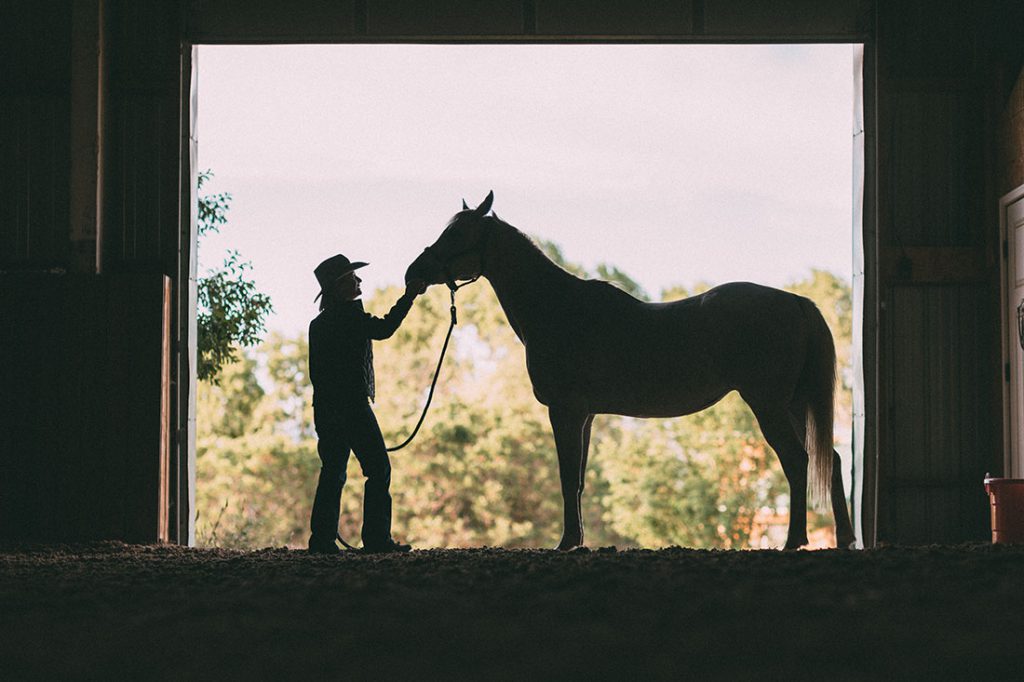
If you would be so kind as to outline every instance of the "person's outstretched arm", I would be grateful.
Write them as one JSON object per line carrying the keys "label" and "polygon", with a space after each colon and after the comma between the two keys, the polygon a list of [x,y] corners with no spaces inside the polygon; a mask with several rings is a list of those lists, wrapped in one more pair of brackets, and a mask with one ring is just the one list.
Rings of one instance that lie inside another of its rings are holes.
{"label": "person's outstretched arm", "polygon": [[376,317],[368,313],[364,313],[363,319],[366,336],[371,339],[380,340],[386,339],[393,335],[399,327],[409,311],[416,297],[425,291],[426,285],[420,281],[411,281],[406,286],[405,292],[396,302],[385,316],[381,318]]}

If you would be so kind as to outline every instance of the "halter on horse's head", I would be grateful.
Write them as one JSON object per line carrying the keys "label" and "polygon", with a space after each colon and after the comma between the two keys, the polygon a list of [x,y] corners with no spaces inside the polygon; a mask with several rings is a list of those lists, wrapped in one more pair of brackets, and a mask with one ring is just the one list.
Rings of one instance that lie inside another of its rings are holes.
{"label": "halter on horse's head", "polygon": [[470,209],[463,199],[463,210],[455,215],[437,240],[431,245],[425,248],[423,252],[408,268],[405,277],[406,281],[417,279],[433,284],[445,283],[454,290],[457,280],[475,280],[484,273],[484,254],[491,229],[483,219],[490,210],[493,202],[493,191],[476,208]]}

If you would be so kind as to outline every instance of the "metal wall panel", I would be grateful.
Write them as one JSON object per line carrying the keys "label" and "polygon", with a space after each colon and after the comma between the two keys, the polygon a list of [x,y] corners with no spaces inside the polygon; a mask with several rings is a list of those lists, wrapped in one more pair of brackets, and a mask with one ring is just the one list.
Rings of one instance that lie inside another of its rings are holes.
{"label": "metal wall panel", "polygon": [[368,0],[365,4],[366,36],[511,36],[522,33],[524,28],[524,14],[522,0],[459,0],[445,3],[411,2],[404,0]]}
{"label": "metal wall panel", "polygon": [[602,40],[758,41],[762,42],[805,41],[862,41],[870,33],[873,0],[781,0],[771,3],[760,0],[653,0],[645,2],[630,0],[457,0],[453,2],[427,2],[423,0],[308,0],[301,2],[282,3],[271,0],[189,0],[185,38],[195,43],[286,43],[376,41],[472,42],[476,41],[555,40],[564,42]]}
{"label": "metal wall panel", "polygon": [[69,250],[69,168],[70,164],[69,99],[68,94],[44,94],[0,95],[0,117],[5,123],[0,129],[0,269],[46,269],[67,267]]}
{"label": "metal wall panel", "polygon": [[4,416],[0,430],[0,540],[73,541],[112,539],[134,542],[154,542],[167,539],[167,450],[169,435],[164,415],[168,400],[169,307],[170,281],[159,275],[119,275],[115,276],[25,274],[0,276],[0,320],[18,320],[18,324],[0,324],[0,345],[7,357],[0,370],[0,411]]}
{"label": "metal wall panel", "polygon": [[0,269],[43,269],[67,267],[69,254],[70,90],[71,13],[68,1],[48,0],[4,7],[0,21],[0,119],[0,232]]}
{"label": "metal wall panel", "polygon": [[884,475],[878,512],[889,542],[945,542],[975,539],[986,532],[986,498],[981,482],[989,469],[992,450],[999,450],[992,431],[992,416],[985,383],[977,379],[988,374],[990,340],[976,331],[991,327],[988,286],[894,286],[887,316],[891,321],[887,359],[889,422],[888,445],[880,455],[879,466]]}
{"label": "metal wall panel", "polygon": [[103,220],[100,243],[100,261],[104,271],[151,271],[176,277],[178,268],[179,205],[180,87],[180,18],[176,4],[151,0],[130,2],[111,3],[112,26],[109,44],[111,63],[108,102],[107,138],[103,144],[105,158]]}
{"label": "metal wall panel", "polygon": [[903,0],[899,2],[878,2],[879,40],[883,41],[887,57],[880,66],[884,78],[924,81],[931,81],[944,87],[941,82],[958,79],[973,80],[984,65],[981,56],[981,49],[986,41],[982,38],[993,17],[1000,14],[999,4],[1012,4],[1007,2],[990,4],[983,11],[977,4],[963,0]]}
{"label": "metal wall panel", "polygon": [[177,65],[180,52],[181,17],[180,2],[161,0],[107,0],[111,29],[110,41],[114,56],[111,66],[112,85],[115,89],[149,93],[176,91],[178,86]]}
{"label": "metal wall panel", "polygon": [[993,133],[986,111],[986,77],[992,61],[982,50],[986,29],[969,3],[910,0],[897,4],[879,3],[877,21],[878,87],[878,186],[880,400],[877,470],[878,517],[877,540],[885,542],[950,542],[985,539],[988,528],[988,507],[981,483],[986,471],[1001,471],[1002,411],[996,390],[1002,380],[999,351],[998,229],[989,222],[989,204],[994,202],[988,155]]}
{"label": "metal wall panel", "polygon": [[354,36],[357,32],[356,4],[362,6],[359,23],[365,29],[365,3],[352,0],[310,0],[284,3],[277,0],[187,0],[186,30],[188,38],[194,43],[249,43],[282,42],[287,43],[330,42],[341,36]]}
{"label": "metal wall panel", "polygon": [[25,92],[46,91],[63,93],[67,91],[70,72],[72,0],[34,0],[18,2],[5,2],[2,9],[2,20],[0,24],[0,62],[5,66],[0,72],[0,88],[5,94],[13,89]]}
{"label": "metal wall panel", "polygon": [[823,2],[812,0],[773,0],[769,2],[746,2],[742,0],[704,0],[702,9],[704,31],[709,35],[745,37],[761,40],[766,36],[772,36],[774,40],[791,39],[795,40],[811,38],[819,39],[823,36],[847,37],[854,43],[853,36],[866,36],[870,34],[872,1]]}
{"label": "metal wall panel", "polygon": [[[194,246],[189,240],[190,231],[182,232],[182,220],[191,221],[193,194],[182,185],[194,183],[194,177],[182,169],[182,134],[189,134],[182,117],[189,113],[187,79],[182,77],[182,68],[191,69],[190,61],[183,59],[183,3],[154,0],[106,0],[104,50],[109,59],[102,138],[102,215],[98,243],[98,258],[103,274],[127,272],[169,276],[169,328],[175,330],[167,370],[173,396],[163,413],[174,444],[168,443],[171,484],[165,509],[171,541],[188,543],[188,522],[183,515],[189,514],[188,411],[194,386],[190,373],[194,364],[185,356],[194,348],[194,337],[187,334],[195,308],[189,272]],[[179,494],[179,486],[184,485],[185,498]],[[130,348],[123,349],[127,357],[133,353]]]}
{"label": "metal wall panel", "polygon": [[646,36],[695,34],[693,2],[665,0],[650,1],[641,3],[630,0],[539,0],[536,4],[536,33],[540,35],[613,36],[626,35]]}
{"label": "metal wall panel", "polygon": [[894,198],[898,187],[899,199],[892,204],[893,239],[904,246],[921,245],[940,246],[982,246],[986,235],[978,225],[978,219],[984,212],[984,150],[976,136],[963,132],[978,130],[984,123],[980,95],[954,81],[943,88],[929,82],[929,89],[908,89],[921,87],[916,83],[911,83],[892,93],[888,103],[890,116],[889,151],[893,164],[889,177]]}
{"label": "metal wall panel", "polygon": [[179,107],[176,93],[138,93],[130,91],[114,91],[110,109],[111,136],[107,149],[109,174],[105,181],[104,236],[104,268],[116,270],[153,270],[172,274],[176,269],[164,261],[176,256],[178,229],[178,139]]}
{"label": "metal wall panel", "polygon": [[996,208],[1000,183],[994,150],[999,91],[992,87],[1002,71],[1020,64],[1022,44],[1012,18],[1022,16],[1024,6],[1013,2],[993,3],[981,11],[969,2],[908,0],[900,3],[878,3],[877,18],[879,117],[879,215],[880,366],[881,374],[877,487],[879,501],[878,540],[900,542],[945,542],[988,538],[988,505],[980,484],[985,472],[1003,473],[999,287],[999,245]]}
{"label": "metal wall panel", "polygon": [[[994,429],[999,407],[990,401],[988,388],[991,377],[991,337],[980,331],[993,328],[990,288],[987,284],[971,285],[893,285],[886,309],[887,345],[883,370],[887,378],[886,446],[880,450],[879,463],[880,476],[879,509],[882,539],[892,542],[922,541],[942,542],[978,539],[986,532],[986,500],[981,483],[1001,442]],[[956,495],[957,504],[940,509],[909,506],[902,501],[907,495],[918,499],[923,493]],[[930,528],[944,529],[929,536]]]}

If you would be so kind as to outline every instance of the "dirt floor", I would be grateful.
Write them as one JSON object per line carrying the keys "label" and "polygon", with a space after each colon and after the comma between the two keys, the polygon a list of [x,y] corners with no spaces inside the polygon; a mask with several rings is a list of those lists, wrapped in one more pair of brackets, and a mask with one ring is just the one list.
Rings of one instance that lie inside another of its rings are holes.
{"label": "dirt floor", "polygon": [[249,552],[105,544],[0,551],[0,676],[4,679],[327,679],[776,679],[784,677],[831,679],[975,679],[1016,677],[1024,668],[1024,547],[971,546],[804,552],[621,551],[429,550],[398,556],[313,557],[296,550],[272,549]]}

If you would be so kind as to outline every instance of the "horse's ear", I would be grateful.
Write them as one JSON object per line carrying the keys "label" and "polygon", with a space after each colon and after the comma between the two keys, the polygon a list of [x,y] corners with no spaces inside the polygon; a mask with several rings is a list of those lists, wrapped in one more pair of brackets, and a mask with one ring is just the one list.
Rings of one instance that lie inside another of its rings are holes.
{"label": "horse's ear", "polygon": [[490,191],[484,200],[473,212],[479,217],[486,215],[490,210],[493,203],[494,196],[493,195],[493,191]]}
{"label": "horse's ear", "polygon": [[468,210],[468,208],[469,208],[464,199],[462,201],[462,209],[464,210]]}
{"label": "horse's ear", "polygon": [[492,212],[492,215],[494,219],[500,220],[497,213],[496,212]]}

